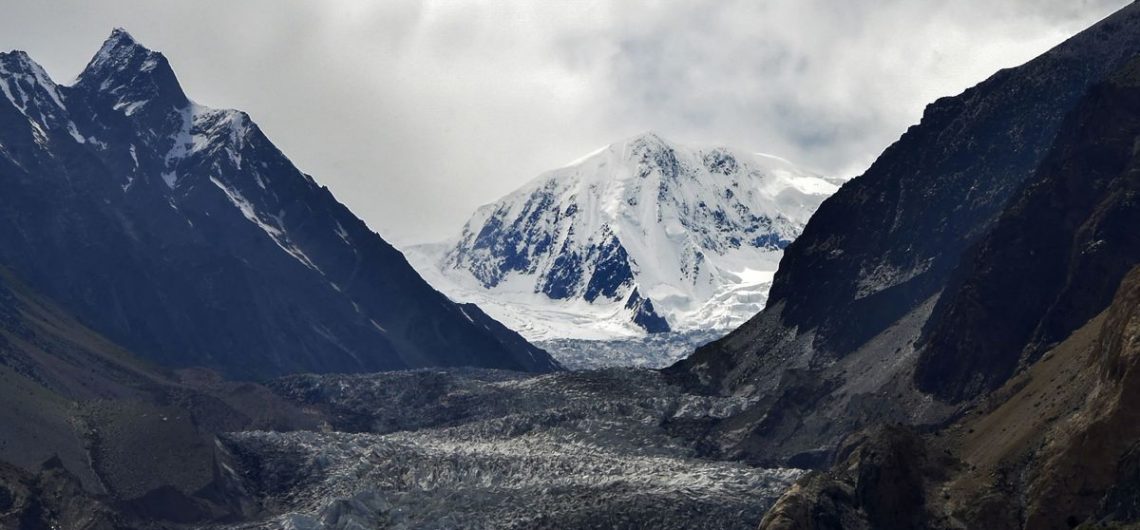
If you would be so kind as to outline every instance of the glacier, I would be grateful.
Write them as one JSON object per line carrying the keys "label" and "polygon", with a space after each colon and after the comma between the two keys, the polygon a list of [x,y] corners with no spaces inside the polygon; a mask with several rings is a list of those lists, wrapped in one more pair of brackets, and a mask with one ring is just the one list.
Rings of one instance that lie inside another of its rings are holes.
{"label": "glacier", "polygon": [[[778,157],[727,147],[688,147],[647,132],[609,145],[565,167],[544,173],[500,200],[478,208],[457,237],[444,242],[407,247],[404,253],[429,283],[455,300],[475,304],[531,341],[543,343],[581,341],[589,348],[597,341],[635,341],[657,333],[680,338],[735,328],[762,309],[784,248],[799,235],[814,210],[843,183],[814,173]],[[634,362],[638,365],[663,365],[675,358]]]}

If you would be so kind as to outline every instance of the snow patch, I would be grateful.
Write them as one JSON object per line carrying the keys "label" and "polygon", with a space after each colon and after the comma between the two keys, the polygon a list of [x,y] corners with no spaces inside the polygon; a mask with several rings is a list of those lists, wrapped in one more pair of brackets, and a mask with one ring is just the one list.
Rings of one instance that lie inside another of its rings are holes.
{"label": "snow patch", "polygon": [[216,177],[210,177],[210,181],[216,186],[223,191],[233,205],[238,208],[245,218],[263,230],[279,247],[305,266],[317,272],[323,273],[300,249],[290,243],[287,236],[281,228],[270,224],[261,218],[252,204],[236,190],[227,186]]}
{"label": "snow patch", "polygon": [[343,242],[351,246],[352,246],[348,233],[338,220],[336,222],[336,228],[335,232]]}
{"label": "snow patch", "polygon": [[86,139],[80,134],[74,122],[68,120],[67,124],[67,128],[70,135],[75,139],[77,143],[84,144],[86,143]]}
{"label": "snow patch", "polygon": [[[174,188],[177,183],[175,169],[181,160],[201,152],[224,149],[234,169],[241,169],[242,163],[241,152],[252,126],[247,117],[239,111],[212,109],[193,103],[180,110],[181,126],[169,139],[170,147],[165,158],[165,164],[168,170],[164,177],[169,187]],[[265,187],[257,174],[259,184]]]}

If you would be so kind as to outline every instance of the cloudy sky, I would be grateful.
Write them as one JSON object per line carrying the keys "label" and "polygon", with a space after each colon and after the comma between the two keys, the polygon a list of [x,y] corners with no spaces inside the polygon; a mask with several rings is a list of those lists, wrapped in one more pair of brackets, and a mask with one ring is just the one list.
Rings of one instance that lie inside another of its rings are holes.
{"label": "cloudy sky", "polygon": [[315,176],[380,233],[397,244],[436,240],[455,233],[477,205],[490,202],[545,170],[557,167],[606,144],[649,129],[680,143],[728,145],[776,154],[823,173],[854,177],[921,115],[924,105],[938,97],[955,94],[1002,68],[1020,64],[1128,3],[1123,0],[705,0],[664,2],[633,0],[340,1],[236,0],[154,1],[6,0],[0,25],[0,49],[25,49],[60,82],[71,82],[115,25],[125,28],[146,45],[166,53],[190,96],[201,104],[246,110],[297,165]]}

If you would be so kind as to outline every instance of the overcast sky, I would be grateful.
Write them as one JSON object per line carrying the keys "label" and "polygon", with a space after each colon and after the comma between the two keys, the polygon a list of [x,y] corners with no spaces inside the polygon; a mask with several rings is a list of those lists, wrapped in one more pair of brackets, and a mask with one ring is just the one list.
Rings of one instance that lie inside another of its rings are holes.
{"label": "overcast sky", "polygon": [[324,184],[383,236],[398,244],[435,240],[455,234],[476,206],[490,202],[547,169],[558,167],[606,144],[649,129],[680,143],[728,145],[775,154],[825,174],[855,176],[920,116],[924,106],[937,97],[956,94],[1001,68],[1020,64],[1128,3],[1124,0],[822,0],[571,1],[535,0],[438,1],[230,0],[160,1],[6,0],[0,24],[0,49],[25,49],[61,83],[70,83],[115,26],[124,27],[145,45],[166,54],[191,98],[205,105],[245,110],[298,166]]}

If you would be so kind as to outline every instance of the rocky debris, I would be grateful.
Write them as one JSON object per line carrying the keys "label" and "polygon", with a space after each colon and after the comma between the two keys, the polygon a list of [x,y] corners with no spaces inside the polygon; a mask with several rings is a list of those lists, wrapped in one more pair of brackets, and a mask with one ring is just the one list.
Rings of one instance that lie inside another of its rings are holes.
{"label": "rocky debris", "polygon": [[812,473],[783,495],[779,501],[766,515],[759,528],[769,530],[901,530],[921,528],[932,518],[926,507],[925,493],[928,483],[942,476],[957,463],[953,458],[943,455],[932,454],[925,439],[906,427],[888,426],[854,436],[842,450],[833,471],[829,473]]}
{"label": "rocky debris", "polygon": [[577,339],[553,339],[534,343],[556,358],[566,369],[573,370],[598,369],[613,367],[636,367],[658,369],[669,366],[691,354],[693,350],[723,336],[726,332],[715,330],[696,330],[698,331],[660,333],[624,339],[597,340]]}
{"label": "rocky debris", "polygon": [[355,525],[400,528],[690,528],[754,528],[771,502],[801,473],[797,470],[752,468],[738,463],[700,459],[692,442],[668,429],[669,423],[730,415],[744,406],[740,399],[689,396],[666,384],[659,374],[643,370],[617,369],[538,376],[488,371],[423,371],[355,376],[296,376],[277,381],[272,386],[303,406],[313,407],[330,419],[325,432],[244,432],[222,437],[236,491],[243,491],[260,506],[264,521],[233,528],[351,528]]}
{"label": "rocky debris", "polygon": [[15,530],[37,530],[51,528],[82,530],[125,530],[142,527],[128,526],[118,514],[102,499],[85,491],[77,478],[69,473],[57,457],[46,460],[37,472],[28,472],[0,461],[0,527]]}

